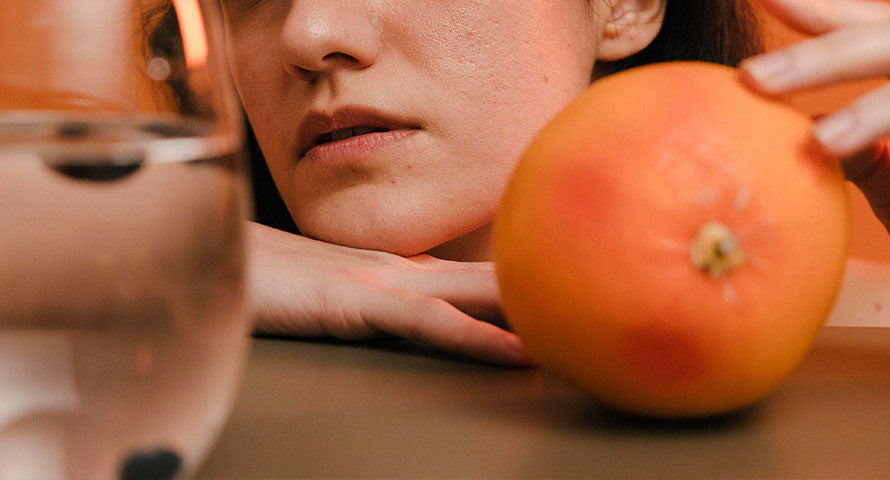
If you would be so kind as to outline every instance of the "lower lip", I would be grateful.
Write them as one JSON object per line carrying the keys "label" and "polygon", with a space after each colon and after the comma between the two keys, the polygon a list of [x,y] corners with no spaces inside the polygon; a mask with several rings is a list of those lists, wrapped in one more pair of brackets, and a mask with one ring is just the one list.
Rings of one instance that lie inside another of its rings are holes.
{"label": "lower lip", "polygon": [[306,152],[302,159],[320,162],[341,162],[358,159],[362,156],[391,145],[411,137],[418,133],[420,129],[400,129],[383,132],[375,132],[317,145]]}

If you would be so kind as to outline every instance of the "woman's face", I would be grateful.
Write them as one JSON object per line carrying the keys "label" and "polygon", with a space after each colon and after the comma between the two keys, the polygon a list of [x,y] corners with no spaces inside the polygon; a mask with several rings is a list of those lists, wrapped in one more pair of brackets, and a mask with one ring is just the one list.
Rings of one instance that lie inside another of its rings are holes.
{"label": "woman's face", "polygon": [[333,243],[410,255],[425,252],[454,259],[484,259],[488,254],[488,232],[502,192],[516,161],[535,133],[563,107],[589,85],[604,11],[597,11],[604,2],[564,0],[223,0],[234,78],[247,113],[282,197],[303,234]]}

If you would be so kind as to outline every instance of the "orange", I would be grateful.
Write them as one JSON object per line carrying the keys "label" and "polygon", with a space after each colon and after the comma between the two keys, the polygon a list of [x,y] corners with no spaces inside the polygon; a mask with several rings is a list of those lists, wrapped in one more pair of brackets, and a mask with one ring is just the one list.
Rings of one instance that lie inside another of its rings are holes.
{"label": "orange", "polygon": [[734,68],[696,62],[671,62],[637,68],[600,79],[541,131],[521,159],[507,187],[494,227],[494,257],[506,318],[533,355],[547,368],[620,410],[658,417],[696,417],[723,413],[749,405],[776,389],[805,355],[834,303],[844,271],[849,227],[848,204],[840,162],[821,156],[810,140],[811,120],[786,105],[760,97],[743,87]]}

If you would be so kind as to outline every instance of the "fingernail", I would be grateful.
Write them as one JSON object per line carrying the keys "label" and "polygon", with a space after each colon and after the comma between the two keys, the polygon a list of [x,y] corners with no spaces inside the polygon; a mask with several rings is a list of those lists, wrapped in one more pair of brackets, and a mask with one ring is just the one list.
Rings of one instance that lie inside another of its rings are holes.
{"label": "fingernail", "polygon": [[754,79],[765,86],[778,87],[788,80],[791,67],[791,56],[786,52],[780,51],[769,54],[758,56],[745,61],[744,67]]}
{"label": "fingernail", "polygon": [[853,130],[854,124],[854,117],[850,112],[843,111],[824,118],[815,123],[813,127],[813,134],[819,142],[826,146],[837,146],[839,140]]}

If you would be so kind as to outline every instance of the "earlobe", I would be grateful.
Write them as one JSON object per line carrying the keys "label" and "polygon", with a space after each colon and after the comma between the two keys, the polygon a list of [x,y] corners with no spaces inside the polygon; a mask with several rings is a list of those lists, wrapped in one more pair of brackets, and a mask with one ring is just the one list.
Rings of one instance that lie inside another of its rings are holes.
{"label": "earlobe", "polygon": [[615,61],[634,54],[646,47],[657,35],[661,28],[664,16],[665,7],[667,0],[613,0],[610,10],[602,27],[597,53],[597,59],[605,61]]}

